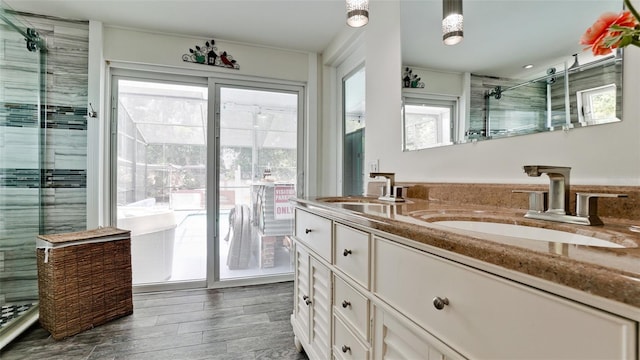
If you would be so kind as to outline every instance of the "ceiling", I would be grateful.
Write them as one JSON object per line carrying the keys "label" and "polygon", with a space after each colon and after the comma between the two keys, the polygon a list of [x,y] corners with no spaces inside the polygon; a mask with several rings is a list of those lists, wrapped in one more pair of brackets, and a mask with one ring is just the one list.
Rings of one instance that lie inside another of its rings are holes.
{"label": "ceiling", "polygon": [[270,46],[287,49],[320,52],[327,46],[336,34],[347,26],[344,0],[2,0],[13,10],[80,20],[99,20],[105,24],[175,34]]}
{"label": "ceiling", "polygon": [[[403,64],[434,69],[445,69],[455,71],[468,71],[476,74],[512,77],[527,77],[523,72],[522,66],[529,64],[536,65],[529,72],[545,72],[548,67],[557,65],[559,61],[573,61],[572,54],[581,52],[585,46],[579,44],[579,39],[586,29],[592,25],[602,13],[607,11],[618,12],[622,9],[623,0],[464,0],[464,39],[459,45],[449,46],[442,44],[441,29],[442,8],[438,1],[430,0],[401,0],[402,40]],[[580,55],[580,60],[587,60],[588,52]]]}
{"label": "ceiling", "polygon": [[[622,7],[622,0],[464,0],[465,40],[456,46],[443,46],[440,29],[442,9],[441,0],[399,0],[401,8],[403,64],[420,67],[506,76],[522,71],[521,66],[528,63],[540,64],[539,69],[545,68],[542,60],[562,55],[570,60],[572,54],[582,49],[578,42],[580,36],[605,10],[618,12]],[[345,0],[62,0],[2,0],[14,10],[73,19],[101,21],[105,24],[168,33],[262,45],[303,51],[322,52],[336,35],[343,30],[353,31],[345,24]],[[370,15],[371,24],[385,14],[376,14],[373,10]]]}

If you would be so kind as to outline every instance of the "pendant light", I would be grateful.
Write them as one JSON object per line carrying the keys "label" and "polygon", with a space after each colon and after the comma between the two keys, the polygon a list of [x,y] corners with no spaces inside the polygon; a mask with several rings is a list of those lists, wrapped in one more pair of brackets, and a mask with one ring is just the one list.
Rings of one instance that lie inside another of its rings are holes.
{"label": "pendant light", "polygon": [[352,27],[361,27],[367,24],[369,19],[369,14],[368,10],[369,6],[369,0],[346,0],[347,24]]}
{"label": "pendant light", "polygon": [[463,7],[462,0],[443,0],[443,18],[442,22],[443,42],[447,45],[454,45],[460,43],[463,39]]}

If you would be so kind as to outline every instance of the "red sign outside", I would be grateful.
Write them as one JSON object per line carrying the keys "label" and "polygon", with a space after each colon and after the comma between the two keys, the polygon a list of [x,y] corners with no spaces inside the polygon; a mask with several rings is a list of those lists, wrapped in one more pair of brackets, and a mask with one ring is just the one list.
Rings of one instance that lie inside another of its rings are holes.
{"label": "red sign outside", "polygon": [[296,196],[295,185],[291,184],[275,184],[274,187],[274,217],[276,220],[293,219],[294,217],[294,213],[293,204],[289,203],[289,199]]}

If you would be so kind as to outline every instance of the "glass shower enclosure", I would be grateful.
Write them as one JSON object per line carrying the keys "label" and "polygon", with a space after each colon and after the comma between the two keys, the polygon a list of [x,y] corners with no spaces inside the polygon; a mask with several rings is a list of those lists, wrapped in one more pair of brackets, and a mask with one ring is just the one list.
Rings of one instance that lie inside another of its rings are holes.
{"label": "glass shower enclosure", "polygon": [[45,54],[44,43],[34,29],[26,25],[4,3],[0,3],[0,304],[2,308],[0,319],[0,349],[38,319],[38,294],[35,244],[36,236],[42,233],[41,159],[43,135],[41,128],[43,112],[40,111],[43,99]]}

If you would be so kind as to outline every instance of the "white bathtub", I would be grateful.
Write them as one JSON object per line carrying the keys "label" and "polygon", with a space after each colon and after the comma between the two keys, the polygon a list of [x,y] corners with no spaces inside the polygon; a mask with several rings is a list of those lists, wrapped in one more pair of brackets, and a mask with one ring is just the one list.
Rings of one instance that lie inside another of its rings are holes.
{"label": "white bathtub", "polygon": [[174,241],[175,237],[176,221],[173,210],[151,206],[123,206],[118,208],[117,228],[131,230],[132,275],[134,284],[156,283],[166,281],[171,277],[172,271]]}

